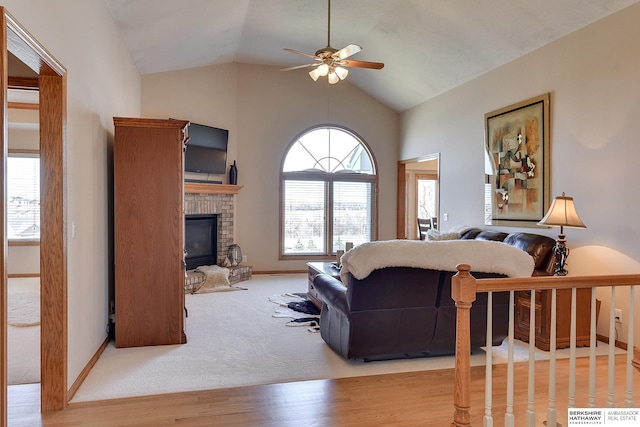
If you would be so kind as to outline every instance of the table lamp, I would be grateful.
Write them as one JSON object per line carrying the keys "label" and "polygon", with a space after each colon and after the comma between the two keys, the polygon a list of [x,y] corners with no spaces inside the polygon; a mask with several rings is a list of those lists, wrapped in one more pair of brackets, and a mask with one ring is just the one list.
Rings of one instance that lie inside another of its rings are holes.
{"label": "table lamp", "polygon": [[568,272],[565,268],[565,264],[569,254],[569,250],[566,246],[566,237],[563,231],[563,227],[586,228],[585,224],[581,220],[576,211],[572,197],[566,196],[564,191],[561,196],[555,197],[550,208],[542,220],[537,225],[560,226],[560,232],[553,250],[556,259],[555,266],[554,275],[559,276],[565,276]]}

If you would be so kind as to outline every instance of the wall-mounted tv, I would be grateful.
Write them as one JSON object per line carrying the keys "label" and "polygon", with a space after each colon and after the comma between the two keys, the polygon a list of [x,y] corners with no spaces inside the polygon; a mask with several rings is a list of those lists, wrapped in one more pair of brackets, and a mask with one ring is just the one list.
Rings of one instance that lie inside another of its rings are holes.
{"label": "wall-mounted tv", "polygon": [[185,172],[191,172],[213,174],[226,174],[226,166],[228,135],[228,130],[218,128],[194,123],[190,123],[188,130],[189,137],[185,154]]}

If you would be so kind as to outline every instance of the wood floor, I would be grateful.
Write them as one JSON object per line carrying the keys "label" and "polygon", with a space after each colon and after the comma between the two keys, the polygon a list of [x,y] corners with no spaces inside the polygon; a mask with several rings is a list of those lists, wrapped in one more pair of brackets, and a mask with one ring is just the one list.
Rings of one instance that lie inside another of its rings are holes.
{"label": "wood floor", "polygon": [[[72,404],[64,411],[39,414],[39,385],[11,386],[9,394],[9,426],[166,426],[173,425],[196,426],[399,426],[449,426],[453,413],[453,370],[439,370],[328,380],[321,380],[234,388]],[[493,412],[495,427],[503,426],[506,396],[506,365],[495,365],[493,369],[494,385]],[[520,363],[515,365],[515,403],[516,425],[524,425],[527,406],[527,363]],[[484,367],[474,367],[472,371],[472,425],[481,426],[484,413]],[[537,426],[546,419],[548,383],[548,361],[536,362],[536,398]],[[566,427],[568,360],[559,360],[557,367],[557,400],[558,420]],[[587,407],[588,358],[577,359],[577,392],[576,407]],[[607,396],[607,357],[602,355],[597,361],[597,407],[605,407]],[[626,355],[617,355],[616,359],[615,406],[624,406]],[[640,385],[640,373],[634,372],[634,385],[637,395]]]}

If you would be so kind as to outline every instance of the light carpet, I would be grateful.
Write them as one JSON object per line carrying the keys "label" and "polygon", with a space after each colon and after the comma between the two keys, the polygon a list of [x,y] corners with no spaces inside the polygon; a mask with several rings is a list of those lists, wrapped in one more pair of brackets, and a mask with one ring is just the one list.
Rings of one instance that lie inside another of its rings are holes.
{"label": "light carpet", "polygon": [[7,341],[8,345],[7,358],[8,385],[35,383],[40,382],[40,317],[39,278],[35,278],[9,278],[8,283],[8,316]]}
{"label": "light carpet", "polygon": [[7,321],[9,325],[17,327],[26,327],[40,325],[40,296],[38,292],[12,292],[8,294],[8,312]]}
{"label": "light carpet", "polygon": [[[252,280],[241,283],[248,291],[189,295],[185,296],[189,316],[186,320],[187,344],[179,345],[115,349],[112,342],[105,350],[71,401],[76,402],[166,393],[307,380],[350,377],[449,368],[454,366],[454,357],[441,357],[373,362],[351,361],[341,358],[326,345],[319,334],[309,333],[306,328],[284,327],[290,319],[274,317],[274,303],[269,301],[270,296],[287,293],[306,292],[308,275],[254,275]],[[485,353],[480,351],[472,356],[472,365],[484,365]],[[499,358],[499,353],[495,352],[494,357]]]}

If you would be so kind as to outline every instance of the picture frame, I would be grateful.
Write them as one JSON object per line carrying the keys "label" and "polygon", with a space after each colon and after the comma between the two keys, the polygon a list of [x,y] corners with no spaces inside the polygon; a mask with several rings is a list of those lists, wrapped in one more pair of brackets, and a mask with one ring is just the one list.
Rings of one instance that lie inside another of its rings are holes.
{"label": "picture frame", "polygon": [[550,202],[550,94],[546,93],[485,114],[485,225],[496,225],[526,227],[536,227],[549,208]]}

